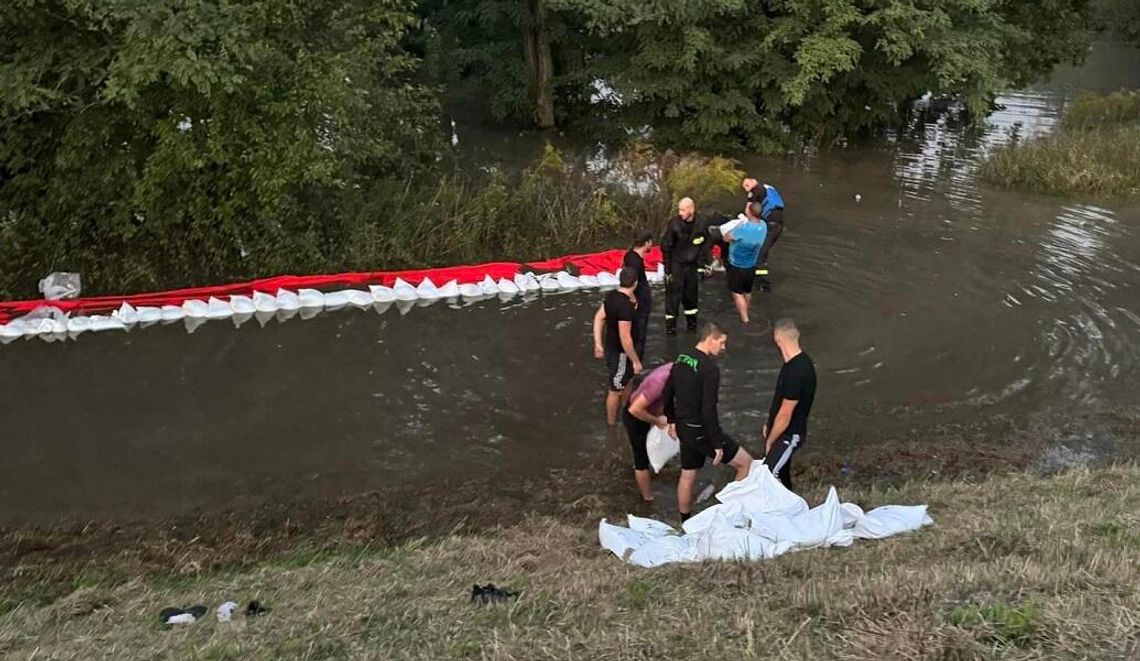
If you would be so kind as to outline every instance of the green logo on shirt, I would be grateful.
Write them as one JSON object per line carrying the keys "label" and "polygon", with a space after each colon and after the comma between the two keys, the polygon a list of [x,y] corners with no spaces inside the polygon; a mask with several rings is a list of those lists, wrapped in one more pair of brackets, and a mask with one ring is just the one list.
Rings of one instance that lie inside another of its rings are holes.
{"label": "green logo on shirt", "polygon": [[689,367],[695,371],[698,369],[698,360],[691,356],[685,354],[681,354],[676,358],[676,363],[685,365]]}

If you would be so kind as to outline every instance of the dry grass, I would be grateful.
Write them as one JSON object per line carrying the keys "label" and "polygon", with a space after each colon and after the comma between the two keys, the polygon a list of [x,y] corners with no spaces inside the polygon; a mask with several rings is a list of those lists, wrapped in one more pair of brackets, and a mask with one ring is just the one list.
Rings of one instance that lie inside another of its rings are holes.
{"label": "dry grass", "polygon": [[[1040,477],[1022,473],[991,477],[981,482],[908,483],[898,488],[867,486],[843,495],[864,504],[928,502],[937,525],[912,535],[840,549],[806,551],[761,564],[717,563],[644,570],[625,565],[598,548],[594,521],[534,517],[502,530],[406,543],[393,548],[340,550],[331,555],[296,554],[244,569],[188,577],[156,576],[105,587],[84,587],[46,606],[21,606],[0,616],[0,655],[5,658],[118,659],[327,658],[653,659],[658,658],[890,658],[939,659],[1134,658],[1140,638],[1140,566],[1140,467],[1116,467]],[[220,624],[211,619],[186,628],[164,630],[156,615],[163,606],[254,599],[265,601],[274,611],[258,621]],[[516,603],[478,607],[466,602],[472,583],[489,581],[523,591]]]}

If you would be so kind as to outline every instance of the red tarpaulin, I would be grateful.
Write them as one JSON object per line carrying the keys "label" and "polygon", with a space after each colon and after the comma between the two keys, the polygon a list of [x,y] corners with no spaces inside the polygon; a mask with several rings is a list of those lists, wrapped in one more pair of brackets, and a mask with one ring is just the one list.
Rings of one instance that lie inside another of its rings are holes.
{"label": "red tarpaulin", "polygon": [[[50,301],[42,299],[6,302],[0,302],[0,323],[6,323],[12,319],[29,313],[38,307],[52,306],[71,314],[89,314],[113,311],[126,302],[135,307],[172,305],[179,306],[187,300],[239,295],[250,296],[255,292],[275,294],[279,288],[294,291],[300,288],[328,289],[333,288],[365,288],[370,285],[391,286],[398,277],[415,286],[425,278],[430,278],[438,287],[455,280],[462,284],[479,282],[488,276],[497,281],[502,278],[510,279],[519,271],[521,264],[510,262],[496,262],[469,266],[456,266],[400,271],[384,271],[301,276],[277,276],[245,282],[129,295],[121,295]],[[614,272],[621,266],[624,250],[610,250],[596,253],[568,256],[536,262],[529,262],[525,265],[539,272],[563,270],[567,265],[575,265],[583,275],[595,275],[601,271]],[[659,248],[653,248],[645,259],[647,270],[655,270],[660,260]]]}

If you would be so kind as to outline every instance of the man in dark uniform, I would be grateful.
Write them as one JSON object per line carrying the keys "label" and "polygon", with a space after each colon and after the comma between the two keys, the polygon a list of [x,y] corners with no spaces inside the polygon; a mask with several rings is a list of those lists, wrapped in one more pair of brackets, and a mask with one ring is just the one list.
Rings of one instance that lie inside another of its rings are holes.
{"label": "man in dark uniform", "polygon": [[638,275],[638,282],[635,291],[635,297],[637,301],[637,312],[633,335],[636,351],[644,362],[645,358],[644,352],[650,314],[652,306],[652,295],[647,278],[644,260],[645,256],[653,246],[652,233],[648,230],[639,230],[634,234],[632,248],[623,256],[623,267],[633,269]]}
{"label": "man in dark uniform", "polygon": [[771,248],[778,239],[784,227],[784,202],[779,192],[772,186],[758,182],[755,178],[747,178],[742,181],[742,186],[745,191],[748,204],[756,202],[761,204],[761,219],[767,223],[767,234],[764,245],[760,254],[756,270],[756,275],[760,280],[762,290],[766,292],[771,290],[771,284],[768,277],[769,271],[767,262]]}
{"label": "man in dark uniform", "polygon": [[678,202],[678,214],[669,221],[661,242],[666,281],[666,334],[676,335],[676,320],[680,307],[683,303],[688,332],[696,332],[698,323],[698,271],[704,252],[704,245],[708,239],[707,224],[696,218],[694,200],[685,197]]}

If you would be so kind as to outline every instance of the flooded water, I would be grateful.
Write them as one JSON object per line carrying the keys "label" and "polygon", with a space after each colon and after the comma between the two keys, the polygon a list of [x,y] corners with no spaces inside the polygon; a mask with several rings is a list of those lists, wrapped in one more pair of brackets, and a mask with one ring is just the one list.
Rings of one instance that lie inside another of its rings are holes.
{"label": "flooded water", "polygon": [[[589,322],[601,295],[595,292],[449,307],[442,303],[400,312],[339,311],[264,326],[211,322],[189,335],[179,326],[90,335],[69,343],[20,342],[0,348],[0,523],[41,521],[67,517],[145,518],[209,509],[251,507],[270,500],[332,496],[385,486],[477,480],[493,485],[556,468],[597,465],[607,445],[603,419],[604,367],[592,358]],[[889,439],[921,447],[939,425],[986,425],[994,420],[1067,419],[1098,411],[1135,410],[1140,382],[1140,209],[988,189],[975,176],[979,157],[1011,136],[1050,130],[1074,90],[1140,86],[1140,56],[1131,50],[1101,46],[1085,69],[1059,71],[1052,86],[1004,96],[986,131],[965,132],[952,109],[917,110],[910,125],[877,145],[786,160],[758,159],[745,163],[751,172],[780,188],[788,202],[786,231],[772,255],[775,291],[754,301],[758,320],[794,316],[820,372],[810,443],[857,455],[860,444]],[[765,329],[738,327],[720,275],[702,285],[702,317],[724,322],[732,333],[722,369],[722,422],[737,438],[754,447],[780,359]],[[659,324],[663,292],[657,290],[648,353],[653,364],[692,344],[692,337],[664,338]]]}

